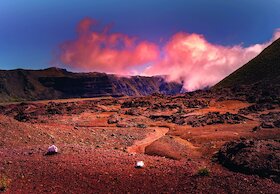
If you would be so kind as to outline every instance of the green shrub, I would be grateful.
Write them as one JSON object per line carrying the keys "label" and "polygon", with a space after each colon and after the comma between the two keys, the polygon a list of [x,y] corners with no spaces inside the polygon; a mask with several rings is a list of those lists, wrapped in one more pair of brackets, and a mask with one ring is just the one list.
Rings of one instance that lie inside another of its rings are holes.
{"label": "green shrub", "polygon": [[200,168],[197,173],[197,175],[202,176],[210,176],[210,170],[205,167],[204,168]]}
{"label": "green shrub", "polygon": [[10,185],[11,181],[10,179],[9,179],[5,176],[1,176],[0,179],[0,192],[3,192],[7,190]]}

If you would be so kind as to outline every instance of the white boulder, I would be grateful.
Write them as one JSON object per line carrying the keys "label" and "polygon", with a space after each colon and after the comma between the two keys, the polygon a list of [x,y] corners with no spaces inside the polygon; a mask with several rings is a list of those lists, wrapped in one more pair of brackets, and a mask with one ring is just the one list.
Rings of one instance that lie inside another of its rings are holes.
{"label": "white boulder", "polygon": [[143,168],[144,166],[144,162],[142,161],[137,161],[135,167],[136,168]]}
{"label": "white boulder", "polygon": [[48,147],[47,155],[48,153],[49,155],[58,153],[58,148],[54,145],[52,145]]}

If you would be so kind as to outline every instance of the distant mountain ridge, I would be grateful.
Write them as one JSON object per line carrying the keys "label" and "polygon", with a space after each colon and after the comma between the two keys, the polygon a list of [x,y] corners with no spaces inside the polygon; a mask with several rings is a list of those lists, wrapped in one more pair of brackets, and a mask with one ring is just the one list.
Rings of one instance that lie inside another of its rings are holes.
{"label": "distant mountain ridge", "polygon": [[150,77],[140,76],[122,77],[115,75],[103,73],[76,73],[70,72],[65,69],[62,69],[53,67],[48,69],[38,70],[26,70],[22,69],[8,70],[0,70],[0,101],[13,101],[36,100],[50,99],[69,98],[97,97],[106,96],[142,96],[149,95],[153,93],[169,94],[171,95],[180,93],[183,87],[183,84],[172,82],[166,82],[164,78],[159,76]]}

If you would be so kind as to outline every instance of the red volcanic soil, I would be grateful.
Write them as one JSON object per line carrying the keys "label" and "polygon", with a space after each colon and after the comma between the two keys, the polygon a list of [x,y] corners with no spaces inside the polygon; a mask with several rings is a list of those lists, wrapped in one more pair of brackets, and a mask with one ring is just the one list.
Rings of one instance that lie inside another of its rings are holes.
{"label": "red volcanic soil", "polygon": [[[239,113],[239,110],[253,105],[243,101],[233,100],[220,101],[203,99],[194,102],[191,99],[159,96],[152,96],[143,98],[68,100],[50,102],[46,101],[15,104],[6,104],[0,107],[1,112],[0,119],[0,185],[4,175],[12,182],[7,185],[5,192],[10,193],[280,193],[280,184],[267,177],[260,177],[254,174],[244,174],[240,172],[234,172],[217,162],[215,156],[220,149],[226,142],[242,139],[260,140],[271,141],[280,139],[280,131],[278,125],[278,119],[279,107],[269,110],[253,112],[245,115]],[[53,144],[58,147],[60,153],[50,156],[45,155],[48,147]],[[135,162],[140,160],[145,162],[144,168],[135,168]],[[208,173],[204,175],[200,172],[203,167]],[[254,154],[254,149],[246,155]]]}

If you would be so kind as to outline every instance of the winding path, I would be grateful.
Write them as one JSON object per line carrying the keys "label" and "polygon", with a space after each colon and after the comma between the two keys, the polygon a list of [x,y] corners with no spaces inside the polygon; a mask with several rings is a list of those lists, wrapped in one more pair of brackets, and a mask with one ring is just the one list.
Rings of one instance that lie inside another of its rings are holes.
{"label": "winding path", "polygon": [[165,127],[152,127],[153,131],[148,133],[144,139],[135,141],[133,145],[127,148],[127,152],[130,153],[134,153],[132,154],[139,153],[137,154],[146,152],[145,151],[145,148],[152,143],[157,140],[166,135],[166,134],[169,130],[169,128]]}

